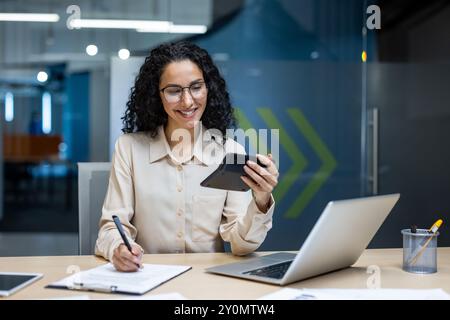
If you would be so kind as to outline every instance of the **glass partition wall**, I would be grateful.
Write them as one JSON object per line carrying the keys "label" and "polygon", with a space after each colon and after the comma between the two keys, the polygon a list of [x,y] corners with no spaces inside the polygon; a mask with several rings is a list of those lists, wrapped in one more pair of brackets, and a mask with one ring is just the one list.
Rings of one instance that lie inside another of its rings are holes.
{"label": "glass partition wall", "polygon": [[[424,2],[419,5],[402,0],[345,0],[263,0],[207,1],[207,8],[194,1],[139,0],[126,14],[130,19],[136,9],[142,18],[149,7],[151,17],[193,19],[199,14],[208,26],[206,34],[188,34],[140,33],[133,30],[80,31],[74,39],[62,20],[59,27],[32,28],[30,32],[45,31],[40,38],[45,44],[39,54],[22,45],[21,55],[13,53],[20,40],[11,33],[18,26],[12,22],[0,22],[0,39],[3,49],[0,53],[0,95],[2,139],[2,162],[0,232],[0,256],[5,236],[36,233],[47,236],[59,233],[70,236],[65,243],[77,243],[78,214],[75,164],[80,161],[108,161],[109,132],[115,132],[117,121],[109,120],[113,102],[108,100],[111,93],[111,61],[120,62],[115,56],[115,45],[128,44],[132,58],[144,59],[151,47],[168,40],[187,39],[207,49],[225,77],[240,128],[247,134],[247,152],[273,153],[280,172],[279,183],[274,192],[276,204],[273,226],[260,250],[298,250],[328,201],[400,192],[400,200],[371,243],[369,247],[401,247],[400,230],[414,225],[425,228],[449,212],[450,171],[447,164],[450,156],[446,147],[450,128],[449,94],[450,72],[450,46],[447,40],[450,29],[450,6],[447,1]],[[76,2],[88,17],[97,17],[104,10],[119,16],[128,2],[107,4],[102,10],[85,0]],[[24,76],[35,65],[26,61],[42,57],[40,66],[49,76],[46,86],[36,82],[34,72],[32,82],[24,82]],[[92,58],[84,53],[85,45],[94,39],[100,47],[108,45],[110,50]],[[438,245],[449,245],[450,239],[444,224]],[[54,12],[66,13],[65,2],[55,2],[52,6]],[[11,1],[0,5],[2,11],[15,11]],[[63,244],[58,253],[71,254],[70,244]],[[24,247],[21,254],[33,254],[34,246]],[[45,120],[51,104],[51,127]],[[50,238],[40,241],[29,240],[45,247]],[[135,69],[126,71],[128,78],[134,77]],[[40,252],[49,256],[56,252],[49,249]],[[32,11],[32,1],[21,3]],[[51,57],[64,57],[56,62]]]}

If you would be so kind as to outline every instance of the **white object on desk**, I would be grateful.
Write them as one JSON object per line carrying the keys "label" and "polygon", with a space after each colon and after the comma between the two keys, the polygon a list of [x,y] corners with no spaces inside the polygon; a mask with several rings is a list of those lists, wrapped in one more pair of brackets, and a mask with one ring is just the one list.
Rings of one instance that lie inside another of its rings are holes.
{"label": "white object on desk", "polygon": [[136,297],[137,296],[132,296],[120,298],[117,300],[187,300],[187,298],[181,294],[177,292],[173,292],[171,293],[155,294]]}
{"label": "white object on desk", "polygon": [[149,264],[144,264],[142,269],[136,272],[120,272],[116,270],[112,264],[109,263],[86,271],[79,272],[61,280],[53,283],[48,286],[50,288],[60,288],[76,290],[83,290],[104,292],[111,293],[116,293],[137,294],[141,295],[167,281],[191,269],[191,266]]}
{"label": "white object on desk", "polygon": [[57,297],[42,299],[45,300],[90,300],[90,297],[87,295],[75,295],[73,296],[69,296]]}
{"label": "white object on desk", "polygon": [[284,288],[271,294],[266,295],[260,298],[260,300],[450,300],[450,295],[441,289],[300,289]]}

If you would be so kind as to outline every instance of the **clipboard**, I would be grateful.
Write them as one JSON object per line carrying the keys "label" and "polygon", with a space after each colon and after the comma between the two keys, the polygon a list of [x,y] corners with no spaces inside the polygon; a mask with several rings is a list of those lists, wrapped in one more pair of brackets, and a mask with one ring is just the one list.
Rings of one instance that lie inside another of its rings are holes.
{"label": "clipboard", "polygon": [[252,155],[239,154],[235,153],[226,154],[218,168],[207,177],[200,183],[201,186],[206,187],[226,190],[235,191],[248,191],[250,187],[242,181],[241,176],[248,176],[244,170],[244,166],[249,159],[255,162],[259,165],[265,168],[266,166],[259,161],[256,156]]}
{"label": "clipboard", "polygon": [[117,286],[112,285],[92,284],[88,284],[86,285],[82,283],[79,283],[75,284],[75,283],[71,286],[67,285],[59,285],[51,284],[46,286],[46,288],[63,289],[73,290],[88,291],[106,293],[116,293],[127,294],[140,295],[139,293],[135,293],[123,292],[119,291]]}
{"label": "clipboard", "polygon": [[106,293],[112,293],[136,295],[142,295],[168,281],[190,270],[192,267],[188,266],[172,265],[144,264],[142,269],[136,272],[131,273],[121,272],[117,271],[111,263],[107,263],[98,267],[76,273],[56,282],[47,285],[46,288],[75,290],[84,291],[90,291]]}

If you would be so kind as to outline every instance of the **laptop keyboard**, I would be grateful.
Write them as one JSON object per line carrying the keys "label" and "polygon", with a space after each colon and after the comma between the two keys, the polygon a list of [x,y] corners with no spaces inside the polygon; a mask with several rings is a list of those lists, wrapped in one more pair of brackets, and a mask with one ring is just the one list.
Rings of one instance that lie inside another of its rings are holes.
{"label": "laptop keyboard", "polygon": [[288,261],[284,262],[256,269],[244,272],[243,274],[253,275],[258,276],[279,279],[283,278],[284,275],[288,269],[292,261]]}

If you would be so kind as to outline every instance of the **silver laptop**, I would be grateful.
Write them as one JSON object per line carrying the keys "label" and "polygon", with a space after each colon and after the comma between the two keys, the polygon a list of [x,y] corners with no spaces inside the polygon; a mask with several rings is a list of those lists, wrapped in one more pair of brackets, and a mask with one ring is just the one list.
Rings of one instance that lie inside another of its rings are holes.
{"label": "silver laptop", "polygon": [[251,259],[241,262],[217,266],[206,269],[207,272],[275,284],[284,285],[325,273],[349,267],[356,262],[401,196],[397,194],[387,195],[329,202],[299,251],[297,254],[289,253],[277,253]]}

